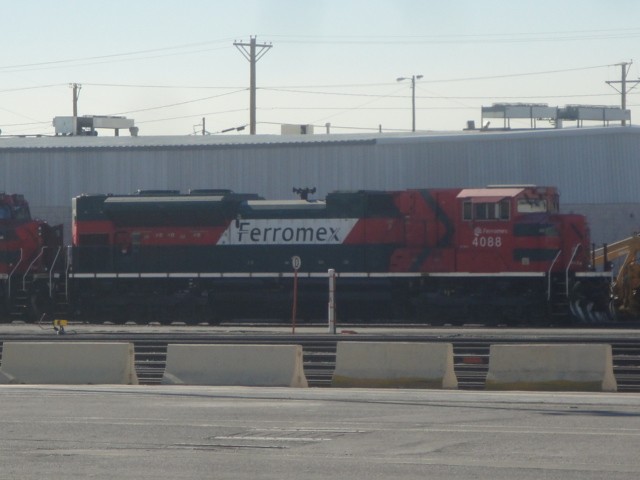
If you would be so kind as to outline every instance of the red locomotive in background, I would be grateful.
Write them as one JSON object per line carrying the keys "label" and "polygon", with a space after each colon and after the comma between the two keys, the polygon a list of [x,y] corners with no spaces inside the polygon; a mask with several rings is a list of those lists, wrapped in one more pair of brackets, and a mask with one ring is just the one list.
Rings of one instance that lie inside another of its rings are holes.
{"label": "red locomotive in background", "polygon": [[53,277],[56,263],[60,260],[59,265],[63,265],[62,258],[62,226],[52,227],[42,220],[32,219],[28,204],[22,195],[0,193],[0,314],[3,320],[7,320],[7,315],[18,302],[25,310],[38,311],[42,306],[38,305],[39,299],[46,299],[53,294],[53,285],[60,280]]}
{"label": "red locomotive in background", "polygon": [[[143,191],[133,195],[83,195],[73,199],[72,243],[66,260],[42,267],[52,273],[45,287],[31,293],[37,305],[67,304],[75,315],[90,319],[107,316],[112,320],[126,320],[125,311],[135,319],[160,320],[212,321],[228,318],[287,318],[292,303],[293,257],[300,259],[298,301],[300,318],[326,319],[328,269],[334,269],[338,275],[337,308],[339,321],[399,320],[426,323],[479,322],[490,324],[510,322],[529,323],[568,317],[570,313],[582,320],[602,320],[608,316],[608,276],[591,271],[591,245],[585,216],[559,213],[559,196],[556,188],[524,185],[463,189],[417,189],[398,191],[339,191],[328,194],[325,200],[308,200],[307,190],[296,200],[265,200],[253,194],[239,194],[226,190],[197,190],[184,195],[174,191]],[[5,286],[7,303],[11,304],[14,287]],[[56,249],[45,240],[43,248]]]}

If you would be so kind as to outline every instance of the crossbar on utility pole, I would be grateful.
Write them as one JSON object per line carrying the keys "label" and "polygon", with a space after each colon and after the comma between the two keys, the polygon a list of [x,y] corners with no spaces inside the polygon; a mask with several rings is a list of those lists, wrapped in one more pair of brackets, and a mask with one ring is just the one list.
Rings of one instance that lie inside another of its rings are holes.
{"label": "crossbar on utility pole", "polygon": [[259,59],[263,57],[272,46],[271,44],[256,44],[256,37],[250,37],[250,43],[234,42],[234,45],[250,63],[250,135],[256,135],[256,64]]}

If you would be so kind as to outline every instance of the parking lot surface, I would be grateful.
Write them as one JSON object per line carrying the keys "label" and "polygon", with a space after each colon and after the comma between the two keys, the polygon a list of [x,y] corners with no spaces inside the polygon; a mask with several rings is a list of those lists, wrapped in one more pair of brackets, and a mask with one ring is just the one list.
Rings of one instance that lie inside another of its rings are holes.
{"label": "parking lot surface", "polygon": [[1,460],[0,479],[108,479],[119,478],[146,479],[322,479],[333,478],[366,479],[538,479],[547,478],[578,479],[637,479],[640,475],[638,448],[640,441],[640,395],[619,393],[561,393],[485,392],[427,390],[309,389],[275,388],[163,386],[42,386],[0,385],[0,452]]}

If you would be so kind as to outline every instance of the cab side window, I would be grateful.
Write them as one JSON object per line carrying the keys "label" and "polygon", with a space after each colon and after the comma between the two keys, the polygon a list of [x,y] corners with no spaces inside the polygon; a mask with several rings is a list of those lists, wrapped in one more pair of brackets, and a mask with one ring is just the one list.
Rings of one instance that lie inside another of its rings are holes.
{"label": "cab side window", "polygon": [[510,202],[507,200],[503,200],[499,202],[481,202],[473,203],[470,201],[463,202],[463,220],[508,220],[510,217]]}

